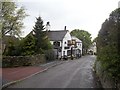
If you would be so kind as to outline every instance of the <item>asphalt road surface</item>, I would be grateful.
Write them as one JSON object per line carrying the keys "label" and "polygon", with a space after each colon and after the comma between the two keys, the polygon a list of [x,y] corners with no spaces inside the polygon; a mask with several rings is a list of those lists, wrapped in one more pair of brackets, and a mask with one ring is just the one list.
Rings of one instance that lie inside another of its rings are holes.
{"label": "asphalt road surface", "polygon": [[23,81],[17,83],[6,88],[101,88],[101,86],[96,77],[93,71],[93,65],[95,61],[96,57],[92,55],[87,55],[89,56],[83,56],[82,58],[74,60],[69,60],[62,64],[55,67],[53,67],[46,71],[39,74],[33,76]]}

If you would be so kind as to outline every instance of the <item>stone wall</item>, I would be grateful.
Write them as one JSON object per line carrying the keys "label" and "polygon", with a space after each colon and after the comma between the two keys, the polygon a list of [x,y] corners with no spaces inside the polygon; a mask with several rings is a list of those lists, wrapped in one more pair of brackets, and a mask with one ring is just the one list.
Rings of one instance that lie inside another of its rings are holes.
{"label": "stone wall", "polygon": [[100,61],[96,61],[95,65],[95,69],[96,73],[100,80],[103,87],[104,88],[118,88],[118,90],[120,90],[120,80],[115,80],[115,79],[108,76],[107,72],[102,70],[101,64]]}
{"label": "stone wall", "polygon": [[46,63],[45,55],[36,55],[32,56],[3,56],[2,61],[2,67],[12,67],[25,66],[38,65],[36,64]]}

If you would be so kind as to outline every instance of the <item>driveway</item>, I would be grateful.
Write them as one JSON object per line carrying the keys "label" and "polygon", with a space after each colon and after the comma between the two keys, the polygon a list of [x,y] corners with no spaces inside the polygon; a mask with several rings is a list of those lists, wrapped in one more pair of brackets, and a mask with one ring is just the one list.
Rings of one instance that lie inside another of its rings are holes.
{"label": "driveway", "polygon": [[87,55],[89,56],[83,56],[82,58],[74,60],[68,60],[67,62],[52,68],[51,68],[45,72],[35,75],[27,79],[10,86],[7,88],[101,88],[101,86],[96,77],[93,71],[93,65],[96,59],[96,57],[92,55]]}

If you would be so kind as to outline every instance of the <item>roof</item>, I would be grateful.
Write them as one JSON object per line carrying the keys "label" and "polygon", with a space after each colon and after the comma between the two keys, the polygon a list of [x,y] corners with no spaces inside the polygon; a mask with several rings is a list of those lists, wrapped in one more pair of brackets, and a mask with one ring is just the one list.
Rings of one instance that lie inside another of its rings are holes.
{"label": "roof", "polygon": [[73,40],[74,38],[76,41],[77,42],[83,42],[81,40],[74,36],[71,36]]}
{"label": "roof", "polygon": [[14,36],[11,36],[7,35],[3,38],[2,39],[2,43],[4,44],[8,44],[8,42],[12,41],[18,43],[16,42],[20,40]]}
{"label": "roof", "polygon": [[59,41],[63,40],[64,37],[68,31],[69,30],[60,30],[58,31],[48,31],[48,36],[51,41]]}

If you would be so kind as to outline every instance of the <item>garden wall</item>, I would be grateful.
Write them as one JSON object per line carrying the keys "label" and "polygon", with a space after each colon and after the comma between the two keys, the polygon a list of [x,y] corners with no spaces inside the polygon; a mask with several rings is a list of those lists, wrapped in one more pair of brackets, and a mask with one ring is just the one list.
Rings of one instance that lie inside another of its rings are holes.
{"label": "garden wall", "polygon": [[2,67],[12,67],[25,66],[30,66],[39,64],[44,63],[46,63],[45,55],[38,54],[40,55],[28,56],[3,56],[2,61]]}

